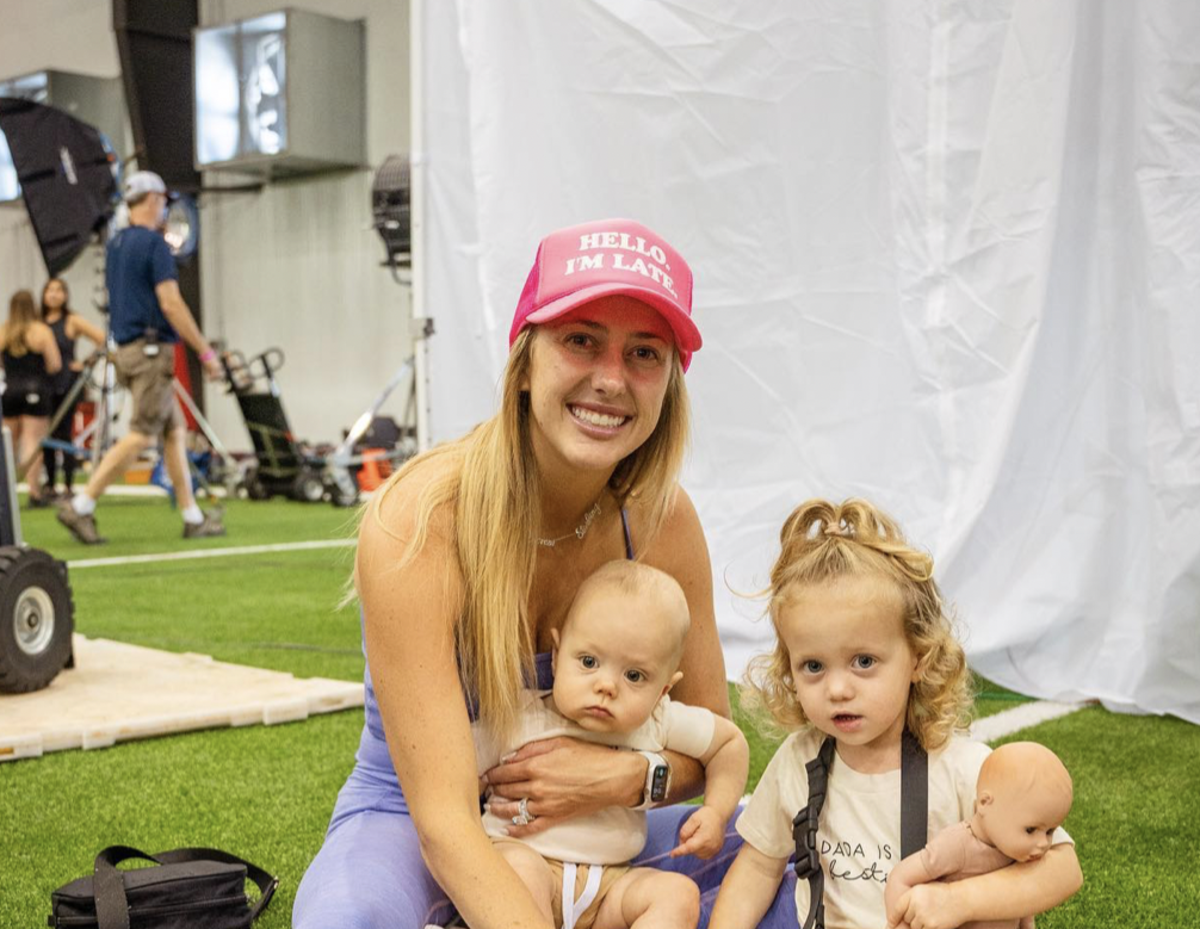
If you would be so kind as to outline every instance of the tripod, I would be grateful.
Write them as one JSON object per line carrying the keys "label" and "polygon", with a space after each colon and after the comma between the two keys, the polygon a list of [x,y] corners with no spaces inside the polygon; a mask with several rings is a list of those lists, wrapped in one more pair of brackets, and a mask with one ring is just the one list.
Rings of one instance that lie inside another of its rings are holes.
{"label": "tripod", "polygon": [[[76,444],[63,443],[48,437],[17,469],[18,479],[22,479],[41,454],[43,448],[58,449],[82,459],[100,460],[113,444],[112,424],[117,414],[114,399],[116,395],[115,370],[113,363],[115,350],[110,337],[107,350],[96,350],[85,360],[83,368],[52,418],[48,432],[53,433],[64,417],[72,410],[77,399],[88,383],[97,365],[103,362],[101,398],[94,421],[79,437],[80,442],[85,441],[90,429],[96,432],[93,452]],[[173,387],[177,397],[192,416],[217,456],[224,466],[222,471],[226,488],[231,493],[235,490],[239,480],[237,469],[228,467],[233,458],[201,413],[190,395],[177,378],[173,378]],[[198,475],[189,462],[189,466],[211,499],[211,489],[202,475]]]}
{"label": "tripod", "polygon": [[[96,365],[103,361],[104,367],[100,407],[91,429],[99,428],[100,435],[97,442],[98,458],[111,444],[110,426],[111,420],[110,411],[114,384],[114,372],[110,363],[110,350],[97,349],[85,361],[82,368],[51,420],[46,435],[52,434],[75,404],[88,382]],[[17,467],[17,479],[21,480],[42,453],[43,448],[54,448],[82,459],[90,456],[88,449],[73,445],[69,445],[47,438]]]}

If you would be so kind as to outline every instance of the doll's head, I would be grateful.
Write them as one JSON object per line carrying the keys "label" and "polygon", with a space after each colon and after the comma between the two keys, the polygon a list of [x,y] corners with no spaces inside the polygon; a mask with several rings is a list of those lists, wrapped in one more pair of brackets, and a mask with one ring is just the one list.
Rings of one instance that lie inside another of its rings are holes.
{"label": "doll's head", "polygon": [[[928,751],[938,748],[962,721],[970,700],[965,656],[952,631],[933,572],[933,558],[910,545],[894,521],[867,501],[852,498],[840,504],[811,499],[791,513],[781,531],[781,552],[771,571],[769,610],[778,641],[773,652],[753,660],[747,673],[749,699],[764,704],[778,724],[790,730],[812,724],[841,740],[881,710],[899,714],[900,728],[908,727]],[[855,687],[890,666],[897,674],[879,698],[888,705],[862,711],[850,704],[839,713],[840,692],[828,672],[836,666],[845,671],[845,685]],[[807,686],[811,681],[826,685],[823,699]],[[875,654],[876,647],[889,649],[886,655]]]}
{"label": "doll's head", "polygon": [[585,580],[578,590],[562,629],[552,632],[555,645],[553,656],[554,677],[553,698],[557,711],[591,732],[632,733],[648,720],[656,704],[683,675],[678,670],[690,621],[687,601],[678,583],[663,571],[629,560],[608,562]]}
{"label": "doll's head", "polygon": [[1058,757],[1045,746],[1031,742],[1016,742],[1003,745],[990,754],[981,768],[977,783],[975,810],[970,826],[977,838],[993,846],[1015,862],[1039,859],[1052,844],[1053,833],[1064,821],[1072,805],[1073,789],[1070,775]]}

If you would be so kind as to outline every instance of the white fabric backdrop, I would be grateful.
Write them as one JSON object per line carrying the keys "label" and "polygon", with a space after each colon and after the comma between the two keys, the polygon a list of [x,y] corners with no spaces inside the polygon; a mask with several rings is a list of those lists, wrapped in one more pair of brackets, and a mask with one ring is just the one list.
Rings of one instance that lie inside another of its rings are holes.
{"label": "white fabric backdrop", "polygon": [[434,439],[450,438],[492,412],[511,312],[541,234],[562,225],[615,215],[634,216],[666,236],[692,263],[697,318],[706,342],[689,372],[696,436],[685,483],[698,505],[712,551],[720,628],[731,677],[770,640],[760,605],[731,594],[762,587],[783,517],[805,497],[866,495],[893,513],[936,558],[943,587],[957,604],[973,666],[996,681],[1045,698],[1099,697],[1112,707],[1200,718],[1200,163],[1200,3],[1147,0],[995,0],[991,2],[763,0],[577,0],[477,3],[425,3],[428,307],[438,324],[431,348]]}

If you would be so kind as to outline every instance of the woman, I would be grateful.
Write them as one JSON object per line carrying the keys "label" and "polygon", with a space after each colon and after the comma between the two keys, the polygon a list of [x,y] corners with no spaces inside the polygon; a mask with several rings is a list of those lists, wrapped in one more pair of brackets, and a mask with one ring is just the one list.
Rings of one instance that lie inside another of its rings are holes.
{"label": "woman", "polygon": [[[543,240],[514,317],[500,412],[464,437],[412,460],[371,502],[361,528],[356,567],[367,658],[366,722],[354,772],[342,789],[324,845],[296,893],[294,926],[414,928],[447,921],[455,906],[471,929],[518,925],[551,929],[516,875],[498,855],[481,827],[480,789],[490,786],[492,812],[513,822],[512,835],[528,835],[576,815],[616,804],[638,806],[646,793],[648,762],[643,756],[559,738],[529,745],[477,782],[470,726],[474,705],[484,726],[505,727],[513,717],[523,680],[549,687],[551,633],[560,627],[580,582],[606,561],[634,556],[675,576],[687,595],[692,623],[674,697],[729,716],[724,667],[713,614],[710,565],[700,522],[686,494],[675,485],[688,434],[688,406],[683,374],[701,339],[691,317],[691,273],[683,259],[655,233],[626,219],[562,229]],[[638,863],[705,872],[707,885],[720,880],[720,864],[665,857],[688,807],[650,812],[650,839]],[[695,760],[667,752],[672,784],[666,804],[698,794],[703,772]]]}
{"label": "woman", "polygon": [[5,374],[5,388],[3,398],[3,421],[13,437],[19,463],[33,459],[25,476],[29,489],[29,502],[32,507],[46,506],[49,502],[42,496],[40,480],[40,458],[34,455],[47,433],[52,404],[50,377],[61,369],[61,357],[52,332],[46,324],[38,320],[32,293],[26,289],[15,293],[11,299],[8,319],[0,328],[0,343]]}
{"label": "woman", "polygon": [[[63,362],[62,367],[51,379],[52,394],[51,415],[56,414],[62,406],[78,373],[84,367],[75,358],[75,342],[82,335],[101,348],[105,340],[104,333],[98,327],[79,316],[69,308],[69,293],[65,281],[59,278],[51,278],[44,287],[41,302],[41,320],[51,328]],[[69,452],[47,447],[44,451],[43,459],[46,472],[46,495],[54,497],[58,457],[61,453],[63,469],[63,496],[70,496],[77,458]],[[78,394],[69,409],[64,410],[50,437],[63,443],[71,444],[75,409],[79,398]]]}

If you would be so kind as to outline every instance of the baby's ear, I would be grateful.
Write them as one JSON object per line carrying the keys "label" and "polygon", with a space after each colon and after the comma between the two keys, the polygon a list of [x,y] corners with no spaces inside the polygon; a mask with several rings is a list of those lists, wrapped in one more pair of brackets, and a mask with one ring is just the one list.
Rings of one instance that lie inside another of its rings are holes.
{"label": "baby's ear", "polygon": [[552,640],[551,661],[552,673],[556,673],[557,659],[560,643],[559,631],[556,629],[551,629],[551,636]]}
{"label": "baby's ear", "polygon": [[683,677],[683,672],[677,670],[672,676],[664,687],[661,696],[665,696]]}
{"label": "baby's ear", "polygon": [[985,790],[977,795],[975,802],[975,811],[979,812],[982,807],[990,806],[994,800],[994,795],[989,791]]}

